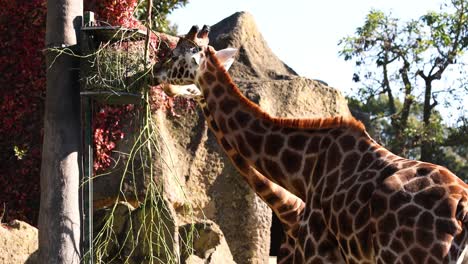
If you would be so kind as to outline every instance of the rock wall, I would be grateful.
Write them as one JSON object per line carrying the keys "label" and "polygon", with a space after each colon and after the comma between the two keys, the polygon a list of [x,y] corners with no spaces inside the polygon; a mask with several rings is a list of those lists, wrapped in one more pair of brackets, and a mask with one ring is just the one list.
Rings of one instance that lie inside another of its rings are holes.
{"label": "rock wall", "polygon": [[[229,71],[235,82],[247,97],[271,115],[283,117],[324,117],[338,115],[350,115],[346,101],[340,92],[319,82],[300,77],[289,67],[280,60],[270,49],[257,28],[254,19],[249,13],[238,12],[212,26],[210,36],[210,44],[218,50],[228,47],[233,47],[239,50],[238,57]],[[231,167],[228,163],[226,173],[220,175],[215,186],[221,190],[213,196],[217,204],[223,206],[218,208],[218,212],[225,213],[215,222],[219,224],[225,235],[232,252],[237,263],[267,263],[266,257],[269,252],[271,217],[271,211],[247,186],[236,172],[231,173]],[[242,207],[234,207],[241,203]],[[250,214],[244,216],[243,212]],[[237,180],[232,179],[232,174]]]}
{"label": "rock wall", "polygon": [[[151,249],[142,245],[136,250],[131,246],[134,241],[128,239],[128,234],[137,233],[142,223],[148,221],[149,217],[166,225],[166,243],[171,254],[178,255],[181,263],[268,263],[272,217],[271,211],[249,188],[222,152],[208,128],[201,112],[199,108],[195,111],[182,113],[178,118],[160,111],[152,116],[157,129],[157,154],[153,162],[156,181],[162,186],[163,200],[159,205],[146,205],[136,209],[128,203],[120,203],[116,208],[113,229],[117,239],[107,248],[109,255],[120,254],[112,264],[132,255],[129,263],[144,263]],[[218,49],[234,47],[239,49],[238,57],[229,72],[245,95],[272,115],[284,117],[318,117],[350,114],[344,98],[338,91],[319,82],[300,77],[272,53],[257,28],[251,15],[247,13],[236,13],[213,26],[210,35],[211,45]],[[0,263],[35,263],[35,252],[37,248],[37,229],[21,222],[15,222],[6,228],[0,226]],[[112,203],[119,192],[122,172],[127,156],[116,154],[115,158],[121,161],[114,172],[95,179],[94,205],[99,208]],[[133,197],[143,198],[149,179],[143,170],[135,170],[133,176],[123,181],[123,189],[128,195],[128,202],[139,205]],[[120,144],[119,151],[129,153],[133,143],[136,117],[127,124],[126,132],[129,136]],[[103,225],[102,219],[111,209],[102,209],[95,212],[96,228]],[[155,212],[151,206],[161,208],[168,207],[166,216],[160,219],[151,212]],[[193,248],[184,247],[188,240],[193,240]],[[167,259],[166,255],[158,255],[162,259]],[[193,238],[189,233],[195,229]],[[140,161],[136,159],[137,166]]]}
{"label": "rock wall", "polygon": [[38,242],[38,230],[34,227],[22,221],[15,220],[11,223],[6,225],[0,224],[0,263],[11,264],[37,264],[37,256]]}
{"label": "rock wall", "polygon": [[[249,188],[227,159],[217,144],[213,135],[209,132],[201,111],[198,109],[193,112],[182,113],[179,118],[159,111],[152,117],[158,129],[158,155],[154,161],[156,178],[163,186],[165,198],[174,209],[176,225],[182,226],[193,221],[200,223],[210,220],[217,225],[222,233],[236,263],[268,263],[272,215],[271,211]],[[337,91],[318,82],[301,77],[274,55],[256,27],[253,17],[247,13],[237,13],[212,26],[210,35],[211,45],[218,49],[234,47],[239,49],[238,57],[230,71],[231,76],[248,98],[257,103],[266,111],[275,116],[288,117],[319,117],[350,114],[343,96]],[[120,182],[118,173],[96,179],[95,185],[95,205],[114,195],[110,185]],[[142,175],[138,175],[140,184],[149,181]],[[201,256],[196,254],[190,258],[196,262]],[[126,189],[131,190],[131,181]],[[226,261],[230,261],[229,253]]]}

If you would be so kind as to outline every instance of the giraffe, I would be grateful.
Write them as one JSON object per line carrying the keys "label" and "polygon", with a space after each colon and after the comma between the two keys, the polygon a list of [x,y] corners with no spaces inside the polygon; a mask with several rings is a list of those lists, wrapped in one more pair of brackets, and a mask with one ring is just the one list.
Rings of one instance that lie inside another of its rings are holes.
{"label": "giraffe", "polygon": [[[247,175],[252,171],[292,193],[305,203],[295,230],[282,247],[280,263],[460,263],[466,251],[468,236],[468,187],[465,183],[444,167],[428,163],[405,159],[390,152],[370,137],[362,124],[351,117],[340,117],[305,119],[279,118],[271,116],[246,98],[233,82],[222,64],[231,56],[207,46],[187,50],[165,67],[170,69],[158,72],[155,77],[160,82],[182,85],[194,84],[199,87],[205,103],[203,109],[210,127],[231,160],[242,174]],[[182,78],[170,73],[174,71],[181,72]]]}
{"label": "giraffe", "polygon": [[[303,210],[305,203],[295,195],[289,192],[282,187],[271,181],[252,167],[245,170],[240,171],[242,175],[250,187],[273,211],[280,221],[287,236],[293,237],[298,227],[298,221]],[[208,109],[199,89],[194,85],[180,85],[163,83],[163,88],[166,93],[173,96],[181,96],[195,99],[200,106],[211,131],[217,130],[216,124],[212,122],[212,117],[209,113]],[[205,25],[200,32],[197,27],[193,26],[185,36],[180,38],[173,52],[173,57],[170,62],[177,60],[177,56],[181,54],[183,50],[192,50],[208,46],[208,39],[209,27]],[[222,149],[226,152],[229,159],[233,162],[233,152],[234,148],[219,134],[215,134],[215,138]],[[223,67],[227,70],[232,65],[233,59],[229,56],[237,52],[233,49],[228,49],[219,52],[224,59]],[[166,74],[170,76],[184,76],[180,70],[182,68],[177,68],[173,71]],[[233,163],[236,168],[236,163]]]}

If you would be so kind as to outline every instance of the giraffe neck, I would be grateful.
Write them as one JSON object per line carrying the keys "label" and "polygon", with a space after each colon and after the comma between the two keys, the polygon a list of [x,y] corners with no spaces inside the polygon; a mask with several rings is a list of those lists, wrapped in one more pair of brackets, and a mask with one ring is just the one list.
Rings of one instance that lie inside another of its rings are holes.
{"label": "giraffe neck", "polygon": [[297,236],[298,224],[301,214],[305,206],[304,202],[296,196],[268,179],[253,168],[245,165],[248,163],[235,150],[226,140],[213,119],[205,101],[201,98],[197,98],[197,102],[200,106],[210,129],[213,133],[218,143],[254,192],[271,208],[283,225],[285,232],[294,239]]}
{"label": "giraffe neck", "polygon": [[[341,161],[344,157],[341,152],[354,151],[353,157],[359,160],[358,141],[369,146],[373,142],[364,130],[362,125],[352,118],[347,119],[343,117],[316,119],[284,119],[271,117],[243,95],[209,49],[205,54],[206,58],[203,62],[196,77],[196,83],[201,89],[207,105],[204,111],[205,115],[210,116],[210,125],[221,140],[221,145],[227,145],[233,148],[224,151],[235,153],[237,158],[245,162],[273,182],[278,184],[306,202],[306,189],[314,188],[320,178],[334,171],[338,173],[343,170],[339,166],[350,166]],[[343,143],[345,150],[341,147]]]}

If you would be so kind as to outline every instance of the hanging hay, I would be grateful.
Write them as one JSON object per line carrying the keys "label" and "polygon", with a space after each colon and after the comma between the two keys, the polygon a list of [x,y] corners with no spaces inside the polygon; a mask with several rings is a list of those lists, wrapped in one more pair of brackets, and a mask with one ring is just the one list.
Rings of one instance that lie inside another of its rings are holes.
{"label": "hanging hay", "polygon": [[146,75],[148,71],[145,69],[144,46],[144,41],[139,41],[135,42],[126,42],[102,43],[94,53],[88,58],[83,68],[85,73],[83,78],[84,84],[85,91],[120,93],[131,93],[140,94],[146,85]]}

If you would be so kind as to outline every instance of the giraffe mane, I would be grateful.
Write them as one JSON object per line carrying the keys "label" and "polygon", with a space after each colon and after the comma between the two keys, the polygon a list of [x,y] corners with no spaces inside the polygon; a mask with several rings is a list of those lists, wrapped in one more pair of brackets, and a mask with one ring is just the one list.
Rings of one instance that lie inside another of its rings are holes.
{"label": "giraffe mane", "polygon": [[328,129],[342,127],[347,127],[352,128],[358,131],[365,132],[365,125],[351,116],[340,116],[321,118],[283,118],[271,116],[271,115],[263,110],[257,105],[244,96],[243,94],[234,82],[228,72],[221,64],[219,60],[215,55],[215,50],[210,46],[206,50],[205,54],[209,61],[214,65],[218,72],[217,77],[228,84],[233,92],[240,98],[243,103],[261,118],[274,124],[284,127],[293,128],[316,129]]}

